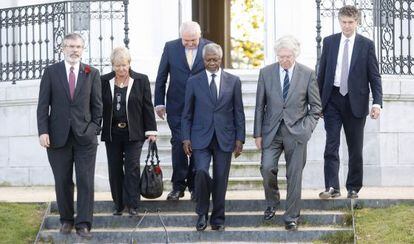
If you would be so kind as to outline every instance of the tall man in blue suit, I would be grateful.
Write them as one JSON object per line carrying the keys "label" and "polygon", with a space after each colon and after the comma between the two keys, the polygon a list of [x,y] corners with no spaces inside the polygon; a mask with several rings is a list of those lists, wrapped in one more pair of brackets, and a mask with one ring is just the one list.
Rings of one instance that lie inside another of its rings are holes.
{"label": "tall man in blue suit", "polygon": [[374,45],[372,41],[356,33],[360,12],[353,6],[343,6],[339,12],[339,23],[343,32],[326,37],[323,42],[323,48],[318,75],[318,80],[326,132],[326,142],[324,158],[325,190],[318,195],[322,200],[341,196],[338,176],[339,166],[339,157],[340,133],[343,126],[347,142],[349,158],[348,167],[348,174],[346,182],[347,198],[357,198],[363,182],[363,146],[364,128],[369,109],[369,92],[372,91],[373,103],[370,113],[370,118],[375,119],[379,117],[382,104],[382,87]]}
{"label": "tall man in blue suit", "polygon": [[[185,104],[182,117],[182,131],[183,147],[186,154],[194,156],[196,207],[196,212],[199,216],[196,226],[197,231],[203,231],[207,225],[210,197],[212,193],[213,207],[210,222],[212,230],[223,231],[225,219],[225,198],[231,161],[232,151],[237,158],[242,151],[245,135],[245,118],[243,105],[240,78],[223,71],[220,67],[223,53],[221,47],[213,42],[205,46],[202,53],[206,70],[190,78],[187,83],[185,98]],[[212,157],[213,161],[213,179],[209,174],[209,168]]]}
{"label": "tall man in blue suit", "polygon": [[[193,193],[194,185],[193,160],[188,158],[185,154],[182,147],[181,126],[181,116],[184,105],[185,88],[188,78],[205,70],[201,55],[202,48],[211,41],[201,38],[201,30],[199,24],[195,22],[189,21],[182,24],[180,30],[181,38],[166,43],[164,49],[161,59],[156,80],[155,91],[155,100],[154,104],[157,115],[163,120],[167,112],[167,121],[171,131],[172,136],[171,140],[172,148],[172,160],[173,172],[171,180],[173,184],[173,189],[168,195],[167,200],[177,200],[184,195],[185,188],[188,187],[193,200]],[[166,95],[166,86],[168,75],[170,76],[168,90]]]}

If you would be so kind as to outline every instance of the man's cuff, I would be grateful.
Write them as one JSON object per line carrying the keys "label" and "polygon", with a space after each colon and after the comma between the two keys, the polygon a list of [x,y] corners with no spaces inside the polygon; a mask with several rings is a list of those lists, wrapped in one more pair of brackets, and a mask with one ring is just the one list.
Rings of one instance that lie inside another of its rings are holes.
{"label": "man's cuff", "polygon": [[157,131],[146,131],[145,134],[145,136],[152,136],[150,135],[156,136],[158,134]]}
{"label": "man's cuff", "polygon": [[156,107],[155,105],[155,110],[158,111],[162,109],[165,109],[166,106],[164,105],[157,105]]}
{"label": "man's cuff", "polygon": [[379,108],[381,111],[381,105],[377,104],[373,104],[372,107],[375,108]]}

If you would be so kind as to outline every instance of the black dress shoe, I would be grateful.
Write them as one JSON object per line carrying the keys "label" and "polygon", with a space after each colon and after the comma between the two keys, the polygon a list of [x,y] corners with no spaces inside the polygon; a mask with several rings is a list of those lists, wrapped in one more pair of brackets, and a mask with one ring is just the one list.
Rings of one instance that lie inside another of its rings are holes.
{"label": "black dress shoe", "polygon": [[112,213],[113,215],[118,216],[122,215],[123,213],[123,208],[122,210],[120,209],[114,208],[113,212]]}
{"label": "black dress shoe", "polygon": [[173,200],[171,201],[180,200],[178,199],[184,196],[184,191],[174,190],[170,192],[167,197],[167,200]]}
{"label": "black dress shoe", "polygon": [[196,230],[198,231],[202,231],[206,229],[207,225],[207,216],[205,215],[199,215],[198,218],[196,226]]}
{"label": "black dress shoe", "polygon": [[73,224],[71,223],[65,222],[61,225],[60,232],[63,234],[70,234],[73,228]]}
{"label": "black dress shoe", "polygon": [[354,190],[350,190],[349,192],[348,190],[347,198],[354,199],[358,198],[358,193]]}
{"label": "black dress shoe", "polygon": [[76,234],[83,238],[88,239],[88,240],[92,239],[92,235],[89,230],[88,228],[84,227],[82,228],[80,228],[76,230]]}
{"label": "black dress shoe", "polygon": [[217,231],[219,231],[220,232],[225,230],[225,226],[223,225],[211,225],[211,229]]}
{"label": "black dress shoe", "polygon": [[297,231],[298,227],[296,222],[292,221],[293,222],[286,222],[285,225],[285,229],[289,231]]}
{"label": "black dress shoe", "polygon": [[276,210],[276,207],[267,207],[267,208],[264,212],[264,220],[269,220],[273,218],[275,214]]}
{"label": "black dress shoe", "polygon": [[341,194],[339,190],[335,189],[332,187],[330,187],[330,188],[324,191],[319,194],[319,198],[323,199],[336,198],[341,196]]}

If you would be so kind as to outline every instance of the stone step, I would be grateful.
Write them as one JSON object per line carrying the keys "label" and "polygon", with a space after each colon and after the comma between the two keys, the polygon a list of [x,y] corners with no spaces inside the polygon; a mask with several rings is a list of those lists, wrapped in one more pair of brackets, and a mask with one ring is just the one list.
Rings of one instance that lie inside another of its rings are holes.
{"label": "stone step", "polygon": [[[211,231],[209,226],[205,231],[200,232],[196,231],[194,227],[181,227],[167,228],[168,238],[164,229],[160,227],[158,228],[139,228],[135,230],[133,228],[117,229],[93,229],[93,239],[87,243],[144,243],[179,242],[183,243],[206,242],[256,242],[260,239],[260,242],[308,242],[318,240],[321,236],[337,232],[351,232],[351,228],[335,227],[328,226],[326,227],[316,227],[300,226],[298,231],[292,232],[286,231],[283,226],[274,227],[260,227],[252,229],[251,227],[227,227],[224,232]],[[76,234],[64,235],[60,234],[58,230],[49,230],[40,232],[40,240],[45,242],[52,241],[55,243],[83,243],[85,240],[80,239]]]}
{"label": "stone step", "polygon": [[[140,202],[138,211],[142,213],[146,210],[155,212],[159,208],[163,213],[169,212],[190,212],[194,211],[195,203],[189,200],[169,201],[162,199],[149,200],[144,198]],[[325,200],[315,199],[302,199],[302,209],[315,210],[329,210],[350,209],[350,200],[348,199]],[[226,213],[231,212],[240,212],[263,211],[267,206],[266,200],[256,199],[254,200],[226,200],[225,207],[226,205]],[[384,199],[378,200],[374,199],[370,200],[364,199],[356,200],[354,202],[365,207],[383,207],[398,203],[412,203],[412,201],[396,201]],[[94,213],[112,213],[113,203],[112,201],[97,201],[94,205]],[[281,199],[278,209],[284,210],[286,205],[285,199]],[[51,207],[51,213],[57,213],[57,206],[56,202],[52,202]],[[283,198],[286,196],[280,196]]]}
{"label": "stone step", "polygon": [[[139,213],[139,217],[131,217],[126,213],[122,216],[114,216],[110,213],[102,214],[95,214],[93,221],[94,228],[116,229],[121,228],[134,228],[141,219],[144,218],[139,226],[143,228],[156,227],[160,227],[160,215],[166,227],[193,227],[197,221],[197,216],[194,212],[160,212],[158,217],[158,213],[150,213],[145,215],[145,213]],[[226,226],[233,227],[245,227],[278,226],[283,226],[284,223],[281,212],[277,212],[276,216],[271,221],[265,221],[263,218],[263,211],[252,211],[250,212],[226,212]],[[318,211],[302,210],[299,224],[302,225],[306,224],[307,226],[324,225],[343,225],[346,218],[346,216],[343,212],[337,211]],[[59,229],[60,227],[59,215],[51,215],[46,218],[44,229]]]}

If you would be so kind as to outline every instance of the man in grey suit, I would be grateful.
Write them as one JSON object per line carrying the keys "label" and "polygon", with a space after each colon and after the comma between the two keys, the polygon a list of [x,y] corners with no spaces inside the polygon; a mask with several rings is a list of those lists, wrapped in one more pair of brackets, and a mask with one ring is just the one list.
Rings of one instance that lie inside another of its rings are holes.
{"label": "man in grey suit", "polygon": [[[99,133],[102,114],[101,83],[98,70],[80,62],[84,46],[84,40],[79,34],[73,33],[65,36],[63,42],[64,61],[46,67],[41,80],[37,112],[37,121],[40,144],[47,149],[48,158],[54,175],[56,196],[60,217],[61,226],[60,233],[69,234],[75,225],[77,235],[87,239],[91,238],[90,230],[92,225],[92,221],[94,197],[94,176],[97,145],[97,134]],[[74,192],[73,171],[73,164],[75,164],[77,192],[77,215],[74,219]]]}
{"label": "man in grey suit", "polygon": [[275,214],[276,208],[280,200],[280,196],[277,179],[279,157],[284,151],[286,161],[287,193],[286,210],[283,216],[286,230],[297,230],[297,223],[300,213],[301,187],[302,181],[302,171],[306,161],[307,143],[316,125],[321,112],[321,103],[317,84],[314,73],[311,69],[295,61],[300,52],[300,44],[293,36],[285,36],[276,41],[275,48],[278,62],[267,66],[260,70],[257,89],[254,128],[254,135],[257,148],[262,150],[261,171],[267,206],[264,215],[265,220],[271,219]]}

